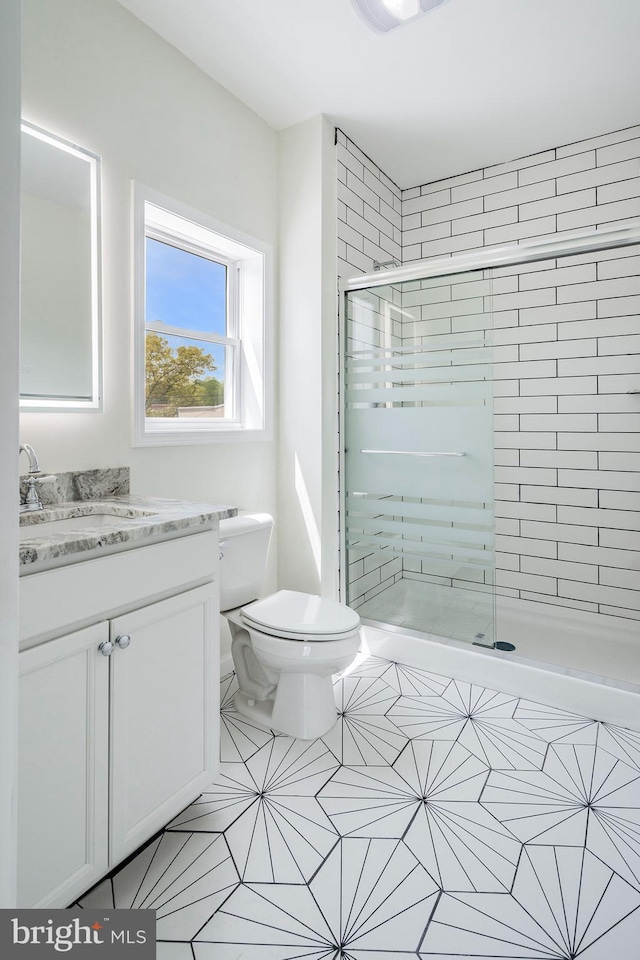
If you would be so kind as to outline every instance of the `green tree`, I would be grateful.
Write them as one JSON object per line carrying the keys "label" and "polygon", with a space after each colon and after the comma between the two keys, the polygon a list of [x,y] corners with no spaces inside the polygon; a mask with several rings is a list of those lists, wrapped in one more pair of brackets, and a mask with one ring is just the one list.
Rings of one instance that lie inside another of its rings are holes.
{"label": "green tree", "polygon": [[174,349],[170,345],[167,339],[156,333],[149,332],[146,336],[145,352],[146,356],[145,376],[146,402],[146,416],[176,416],[178,407],[185,406],[210,405],[208,398],[212,390],[211,383],[223,388],[222,384],[214,378],[200,379],[205,373],[216,369],[212,356],[199,347],[193,346],[180,346]]}

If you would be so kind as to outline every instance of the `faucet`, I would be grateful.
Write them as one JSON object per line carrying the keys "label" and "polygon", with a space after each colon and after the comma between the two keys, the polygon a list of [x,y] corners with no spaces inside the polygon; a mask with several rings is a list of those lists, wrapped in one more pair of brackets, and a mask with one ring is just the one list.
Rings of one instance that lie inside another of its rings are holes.
{"label": "faucet", "polygon": [[23,451],[27,454],[29,462],[29,470],[27,480],[26,478],[27,490],[23,501],[21,498],[19,509],[21,513],[34,511],[43,509],[43,504],[36,488],[36,484],[49,481],[54,480],[54,476],[42,477],[37,457],[33,448],[29,443],[20,444],[19,451],[19,456]]}

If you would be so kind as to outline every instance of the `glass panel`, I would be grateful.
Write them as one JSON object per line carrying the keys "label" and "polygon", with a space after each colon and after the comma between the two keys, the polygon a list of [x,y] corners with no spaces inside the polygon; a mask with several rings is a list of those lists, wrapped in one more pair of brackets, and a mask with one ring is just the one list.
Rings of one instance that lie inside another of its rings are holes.
{"label": "glass panel", "polygon": [[347,294],[345,376],[347,602],[366,618],[459,639],[494,643],[493,406],[492,401],[491,282],[489,271],[477,272],[373,288]]}
{"label": "glass panel", "polygon": [[157,330],[158,323],[189,330],[227,336],[227,269],[224,264],[148,237],[146,241],[146,323],[153,323]]}
{"label": "glass panel", "polygon": [[227,352],[235,348],[204,341],[175,336],[162,336],[154,331],[146,331],[145,381],[145,411],[147,417],[178,417],[219,418],[231,415],[225,412],[224,384],[227,365]]}

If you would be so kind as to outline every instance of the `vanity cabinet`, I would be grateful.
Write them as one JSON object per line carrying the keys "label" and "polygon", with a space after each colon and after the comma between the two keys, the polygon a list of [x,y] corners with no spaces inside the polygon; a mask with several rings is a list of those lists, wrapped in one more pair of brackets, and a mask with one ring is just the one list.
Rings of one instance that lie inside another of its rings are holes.
{"label": "vanity cabinet", "polygon": [[[19,709],[18,842],[18,905],[24,907],[66,907],[167,823],[199,794],[217,775],[219,733],[217,704],[219,667],[217,569],[217,535],[213,532],[131,551],[126,556],[139,572],[134,584],[139,596],[149,598],[172,577],[175,593],[131,608],[129,583],[121,594],[117,576],[104,583],[104,573],[118,571],[118,555],[40,574],[24,579],[24,599],[31,600],[44,591],[51,603],[51,573],[57,589],[87,575],[85,568],[93,564],[103,604],[114,612],[95,623],[33,645],[20,653]],[[61,612],[69,598],[62,590],[51,623],[69,617],[73,604]],[[191,563],[176,568],[172,563],[188,555]],[[76,611],[82,611],[87,599],[77,595]],[[204,570],[195,560],[192,551],[208,562]],[[194,586],[196,571],[205,582]]]}

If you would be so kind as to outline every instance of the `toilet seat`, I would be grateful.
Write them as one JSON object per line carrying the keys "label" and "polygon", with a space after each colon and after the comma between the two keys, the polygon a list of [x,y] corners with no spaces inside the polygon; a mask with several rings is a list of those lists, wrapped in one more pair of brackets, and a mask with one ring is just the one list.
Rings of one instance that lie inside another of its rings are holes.
{"label": "toilet seat", "polygon": [[322,642],[342,639],[357,632],[360,626],[360,619],[357,613],[339,602],[300,592],[285,590],[281,590],[266,598],[242,608],[241,617],[246,626],[269,636],[306,642]]}

